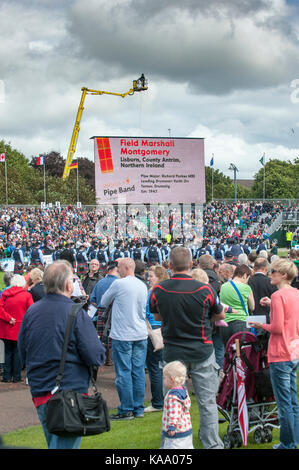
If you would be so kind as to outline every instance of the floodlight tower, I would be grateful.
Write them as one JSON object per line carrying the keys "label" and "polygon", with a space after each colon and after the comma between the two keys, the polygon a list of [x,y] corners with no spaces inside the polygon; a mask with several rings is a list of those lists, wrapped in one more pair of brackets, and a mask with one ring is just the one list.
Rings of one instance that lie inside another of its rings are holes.
{"label": "floodlight tower", "polygon": [[231,169],[234,173],[234,187],[235,199],[235,203],[237,200],[237,192],[236,175],[237,171],[238,173],[238,168],[232,163],[231,162],[229,169],[230,171]]}
{"label": "floodlight tower", "polygon": [[131,89],[124,93],[119,93],[111,92],[89,89],[85,87],[81,88],[82,93],[80,102],[74,126],[71,140],[63,174],[63,179],[65,179],[69,176],[70,170],[70,166],[72,162],[76,148],[77,139],[80,129],[80,123],[84,107],[85,98],[87,94],[96,95],[102,95],[104,94],[118,96],[124,98],[129,95],[131,96],[136,92],[144,91],[148,89],[148,82],[143,73],[141,77],[133,81],[133,85]]}

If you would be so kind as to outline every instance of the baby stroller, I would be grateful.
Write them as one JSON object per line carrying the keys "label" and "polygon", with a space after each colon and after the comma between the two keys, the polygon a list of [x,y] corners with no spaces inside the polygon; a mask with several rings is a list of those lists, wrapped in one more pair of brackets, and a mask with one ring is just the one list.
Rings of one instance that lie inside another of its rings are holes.
{"label": "baby stroller", "polygon": [[274,397],[272,388],[267,360],[267,341],[265,336],[256,336],[248,331],[235,333],[227,343],[225,350],[225,355],[223,371],[224,375],[219,385],[217,400],[218,409],[224,417],[228,423],[227,431],[223,439],[225,448],[241,447],[242,441],[238,418],[238,404],[236,370],[236,340],[239,340],[241,357],[245,374],[245,381],[246,399],[249,425],[248,434],[253,432],[254,441],[258,444],[272,441],[272,428],[279,428],[277,406]]}

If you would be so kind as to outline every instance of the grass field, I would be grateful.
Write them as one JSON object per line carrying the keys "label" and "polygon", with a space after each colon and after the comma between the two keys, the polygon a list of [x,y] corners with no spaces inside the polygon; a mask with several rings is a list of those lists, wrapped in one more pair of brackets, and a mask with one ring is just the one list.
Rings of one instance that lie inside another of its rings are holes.
{"label": "grass field", "polygon": [[[159,449],[160,445],[161,417],[162,413],[149,413],[142,419],[136,419],[131,421],[117,422],[111,422],[111,431],[98,436],[91,436],[82,439],[81,449]],[[2,435],[4,443],[9,446],[29,447],[39,449],[45,449],[47,448],[41,426],[35,426]],[[193,441],[195,449],[201,449],[202,446],[197,436],[199,425],[199,415],[195,397],[191,396],[192,402],[191,413],[191,417],[193,428]],[[253,433],[249,433],[249,441],[246,449],[271,449],[274,443],[278,443],[279,430],[273,430],[273,442],[256,445],[253,438]],[[220,424],[220,433],[221,438],[226,432],[228,423]]]}

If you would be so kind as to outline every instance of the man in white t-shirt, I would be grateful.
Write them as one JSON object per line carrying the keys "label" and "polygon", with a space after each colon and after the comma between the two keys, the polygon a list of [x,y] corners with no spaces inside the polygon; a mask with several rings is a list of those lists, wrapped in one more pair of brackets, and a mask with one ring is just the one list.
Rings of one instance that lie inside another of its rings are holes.
{"label": "man in white t-shirt", "polygon": [[145,366],[147,346],[146,306],[148,294],[146,284],[134,276],[135,263],[133,259],[129,258],[117,258],[118,266],[118,273],[121,278],[114,281],[102,297],[101,304],[104,307],[108,307],[113,301],[110,337],[112,344],[112,355],[116,377],[115,382],[120,401],[117,414],[111,416],[111,420],[127,420],[144,416],[144,407],[143,407],[145,388]]}

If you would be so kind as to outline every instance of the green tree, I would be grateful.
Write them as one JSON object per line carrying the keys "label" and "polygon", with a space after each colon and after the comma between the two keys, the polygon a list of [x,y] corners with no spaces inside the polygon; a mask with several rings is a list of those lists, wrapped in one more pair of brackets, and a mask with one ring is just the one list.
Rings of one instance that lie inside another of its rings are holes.
{"label": "green tree", "polygon": [[[298,160],[293,163],[290,161],[282,161],[278,159],[272,159],[265,164],[265,199],[281,199],[294,198],[298,197],[299,192],[298,192],[299,160]],[[255,175],[255,181],[252,187],[252,193],[253,197],[259,198],[263,197],[264,168],[262,167]]]}
{"label": "green tree", "polygon": [[[43,167],[36,165],[36,157],[33,156],[30,163],[22,153],[12,148],[10,144],[1,139],[0,144],[0,153],[6,152],[7,158],[8,204],[26,204],[39,205],[44,199],[44,182]],[[70,204],[75,205],[77,201],[77,184],[76,173],[73,169],[68,179],[62,180],[62,173],[64,166],[64,162],[61,156],[57,152],[53,152],[49,155],[53,157],[49,166],[49,172],[46,172],[46,201],[54,203],[59,200],[61,204]],[[79,176],[79,198],[82,205],[94,205],[96,201],[94,188],[87,184],[84,177]],[[0,204],[6,204],[5,165],[0,163]],[[60,177],[57,174],[54,161],[62,169]]]}

